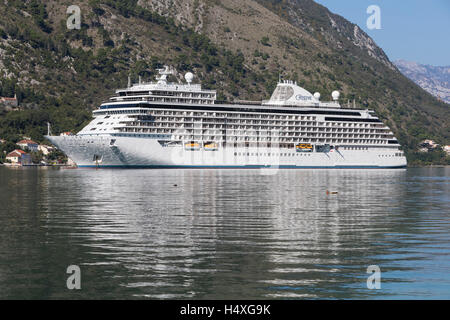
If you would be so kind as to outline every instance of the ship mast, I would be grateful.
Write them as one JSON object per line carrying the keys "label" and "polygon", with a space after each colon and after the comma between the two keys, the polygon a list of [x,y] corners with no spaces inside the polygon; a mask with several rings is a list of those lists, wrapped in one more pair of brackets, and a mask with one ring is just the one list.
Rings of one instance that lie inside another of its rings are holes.
{"label": "ship mast", "polygon": [[174,72],[174,71],[167,66],[164,66],[164,68],[157,69],[159,74],[159,76],[156,76],[157,83],[160,84],[167,84],[167,76],[175,73]]}

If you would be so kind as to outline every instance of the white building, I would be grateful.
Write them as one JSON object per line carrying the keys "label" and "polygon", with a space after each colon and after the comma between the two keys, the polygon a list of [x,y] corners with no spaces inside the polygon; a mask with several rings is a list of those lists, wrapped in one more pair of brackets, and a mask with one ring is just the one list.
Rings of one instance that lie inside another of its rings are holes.
{"label": "white building", "polygon": [[421,148],[422,147],[432,149],[438,147],[439,145],[432,140],[426,139],[424,140],[420,143]]}
{"label": "white building", "polygon": [[27,165],[31,164],[31,159],[30,155],[23,151],[24,150],[17,149],[7,154],[6,159],[6,160],[11,162],[12,164],[19,165]]}
{"label": "white building", "polygon": [[448,154],[446,155],[450,155],[450,145],[447,145],[443,147],[443,150]]}
{"label": "white building", "polygon": [[38,147],[39,145],[35,142],[31,140],[22,140],[17,143],[17,144],[20,148],[24,150],[27,148],[31,151],[36,152],[38,151]]}
{"label": "white building", "polygon": [[46,145],[39,145],[38,147],[38,151],[40,151],[46,156],[54,150],[56,148]]}

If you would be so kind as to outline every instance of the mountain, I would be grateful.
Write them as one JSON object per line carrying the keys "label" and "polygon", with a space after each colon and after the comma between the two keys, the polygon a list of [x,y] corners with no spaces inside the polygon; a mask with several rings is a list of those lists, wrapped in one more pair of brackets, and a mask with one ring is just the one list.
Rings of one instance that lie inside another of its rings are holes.
{"label": "mountain", "polygon": [[90,120],[92,110],[111,95],[115,89],[126,86],[129,73],[135,80],[139,74],[145,80],[155,75],[155,69],[163,64],[173,65],[179,72],[178,79],[189,69],[205,87],[218,89],[219,99],[239,99],[258,100],[267,99],[275,87],[279,76],[296,81],[308,90],[320,92],[325,101],[335,89],[341,90],[341,103],[352,105],[353,99],[358,107],[371,108],[390,126],[404,147],[407,155],[413,154],[420,140],[429,138],[446,145],[450,137],[450,115],[447,104],[439,101],[403,75],[368,35],[358,27],[311,0],[86,0],[77,2],[81,10],[81,29],[68,30],[66,24],[68,7],[73,4],[69,1],[8,0],[0,2],[0,96],[18,96],[22,110],[8,112],[0,110],[0,139],[17,140],[23,133],[41,142],[49,120],[54,133],[78,130]]}
{"label": "mountain", "polygon": [[437,97],[450,104],[450,66],[435,66],[419,64],[419,63],[402,60],[393,61],[402,73],[428,92]]}

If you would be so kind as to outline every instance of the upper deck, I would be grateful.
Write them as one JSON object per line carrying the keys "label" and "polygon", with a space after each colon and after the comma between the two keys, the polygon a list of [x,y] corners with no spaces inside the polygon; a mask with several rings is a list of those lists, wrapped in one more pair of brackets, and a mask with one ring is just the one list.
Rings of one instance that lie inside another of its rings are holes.
{"label": "upper deck", "polygon": [[188,72],[185,76],[186,84],[181,83],[167,82],[167,76],[175,73],[173,70],[166,66],[164,69],[159,69],[159,77],[158,75],[155,82],[142,82],[140,77],[138,83],[134,84],[128,83],[128,87],[126,88],[116,90],[116,95],[110,98],[110,101],[115,102],[140,101],[144,101],[168,103],[204,104],[213,104],[216,99],[216,90],[203,90],[200,84],[192,84],[193,74]]}
{"label": "upper deck", "polygon": [[341,109],[339,102],[339,91],[332,91],[332,97],[333,101],[320,101],[320,93],[317,92],[313,94],[302,88],[295,82],[286,80],[278,82],[277,86],[274,91],[269,100],[255,101],[244,101],[240,100],[235,102],[217,101],[217,94],[215,90],[202,89],[201,85],[192,83],[194,75],[190,72],[186,73],[185,77],[186,83],[167,82],[167,76],[175,73],[175,71],[166,66],[162,69],[158,69],[159,74],[156,78],[157,82],[142,82],[140,77],[138,83],[132,84],[129,79],[128,87],[116,90],[116,95],[110,98],[110,101],[102,104],[100,108],[104,108],[125,107],[124,103],[131,102],[144,102],[152,104],[173,104],[174,107],[180,104],[187,105],[220,105],[222,108],[228,105],[241,106],[257,106],[274,109],[291,108],[312,108]]}

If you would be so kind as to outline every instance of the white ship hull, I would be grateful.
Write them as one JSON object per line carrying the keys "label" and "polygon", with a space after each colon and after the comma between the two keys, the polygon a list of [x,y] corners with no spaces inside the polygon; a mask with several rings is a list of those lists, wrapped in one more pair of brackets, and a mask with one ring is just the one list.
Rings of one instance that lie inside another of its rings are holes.
{"label": "white ship hull", "polygon": [[298,152],[294,149],[270,148],[259,148],[245,147],[235,148],[231,146],[226,148],[220,147],[216,150],[207,150],[201,147],[197,150],[185,148],[183,144],[176,146],[164,146],[153,138],[113,136],[109,135],[77,135],[73,136],[46,136],[50,141],[63,151],[80,167],[123,167],[138,168],[147,167],[159,168],[164,167],[181,168],[185,167],[212,168],[345,168],[406,168],[406,158],[399,155],[398,151],[391,148],[370,148],[366,150],[349,150],[342,148],[328,152]]}

